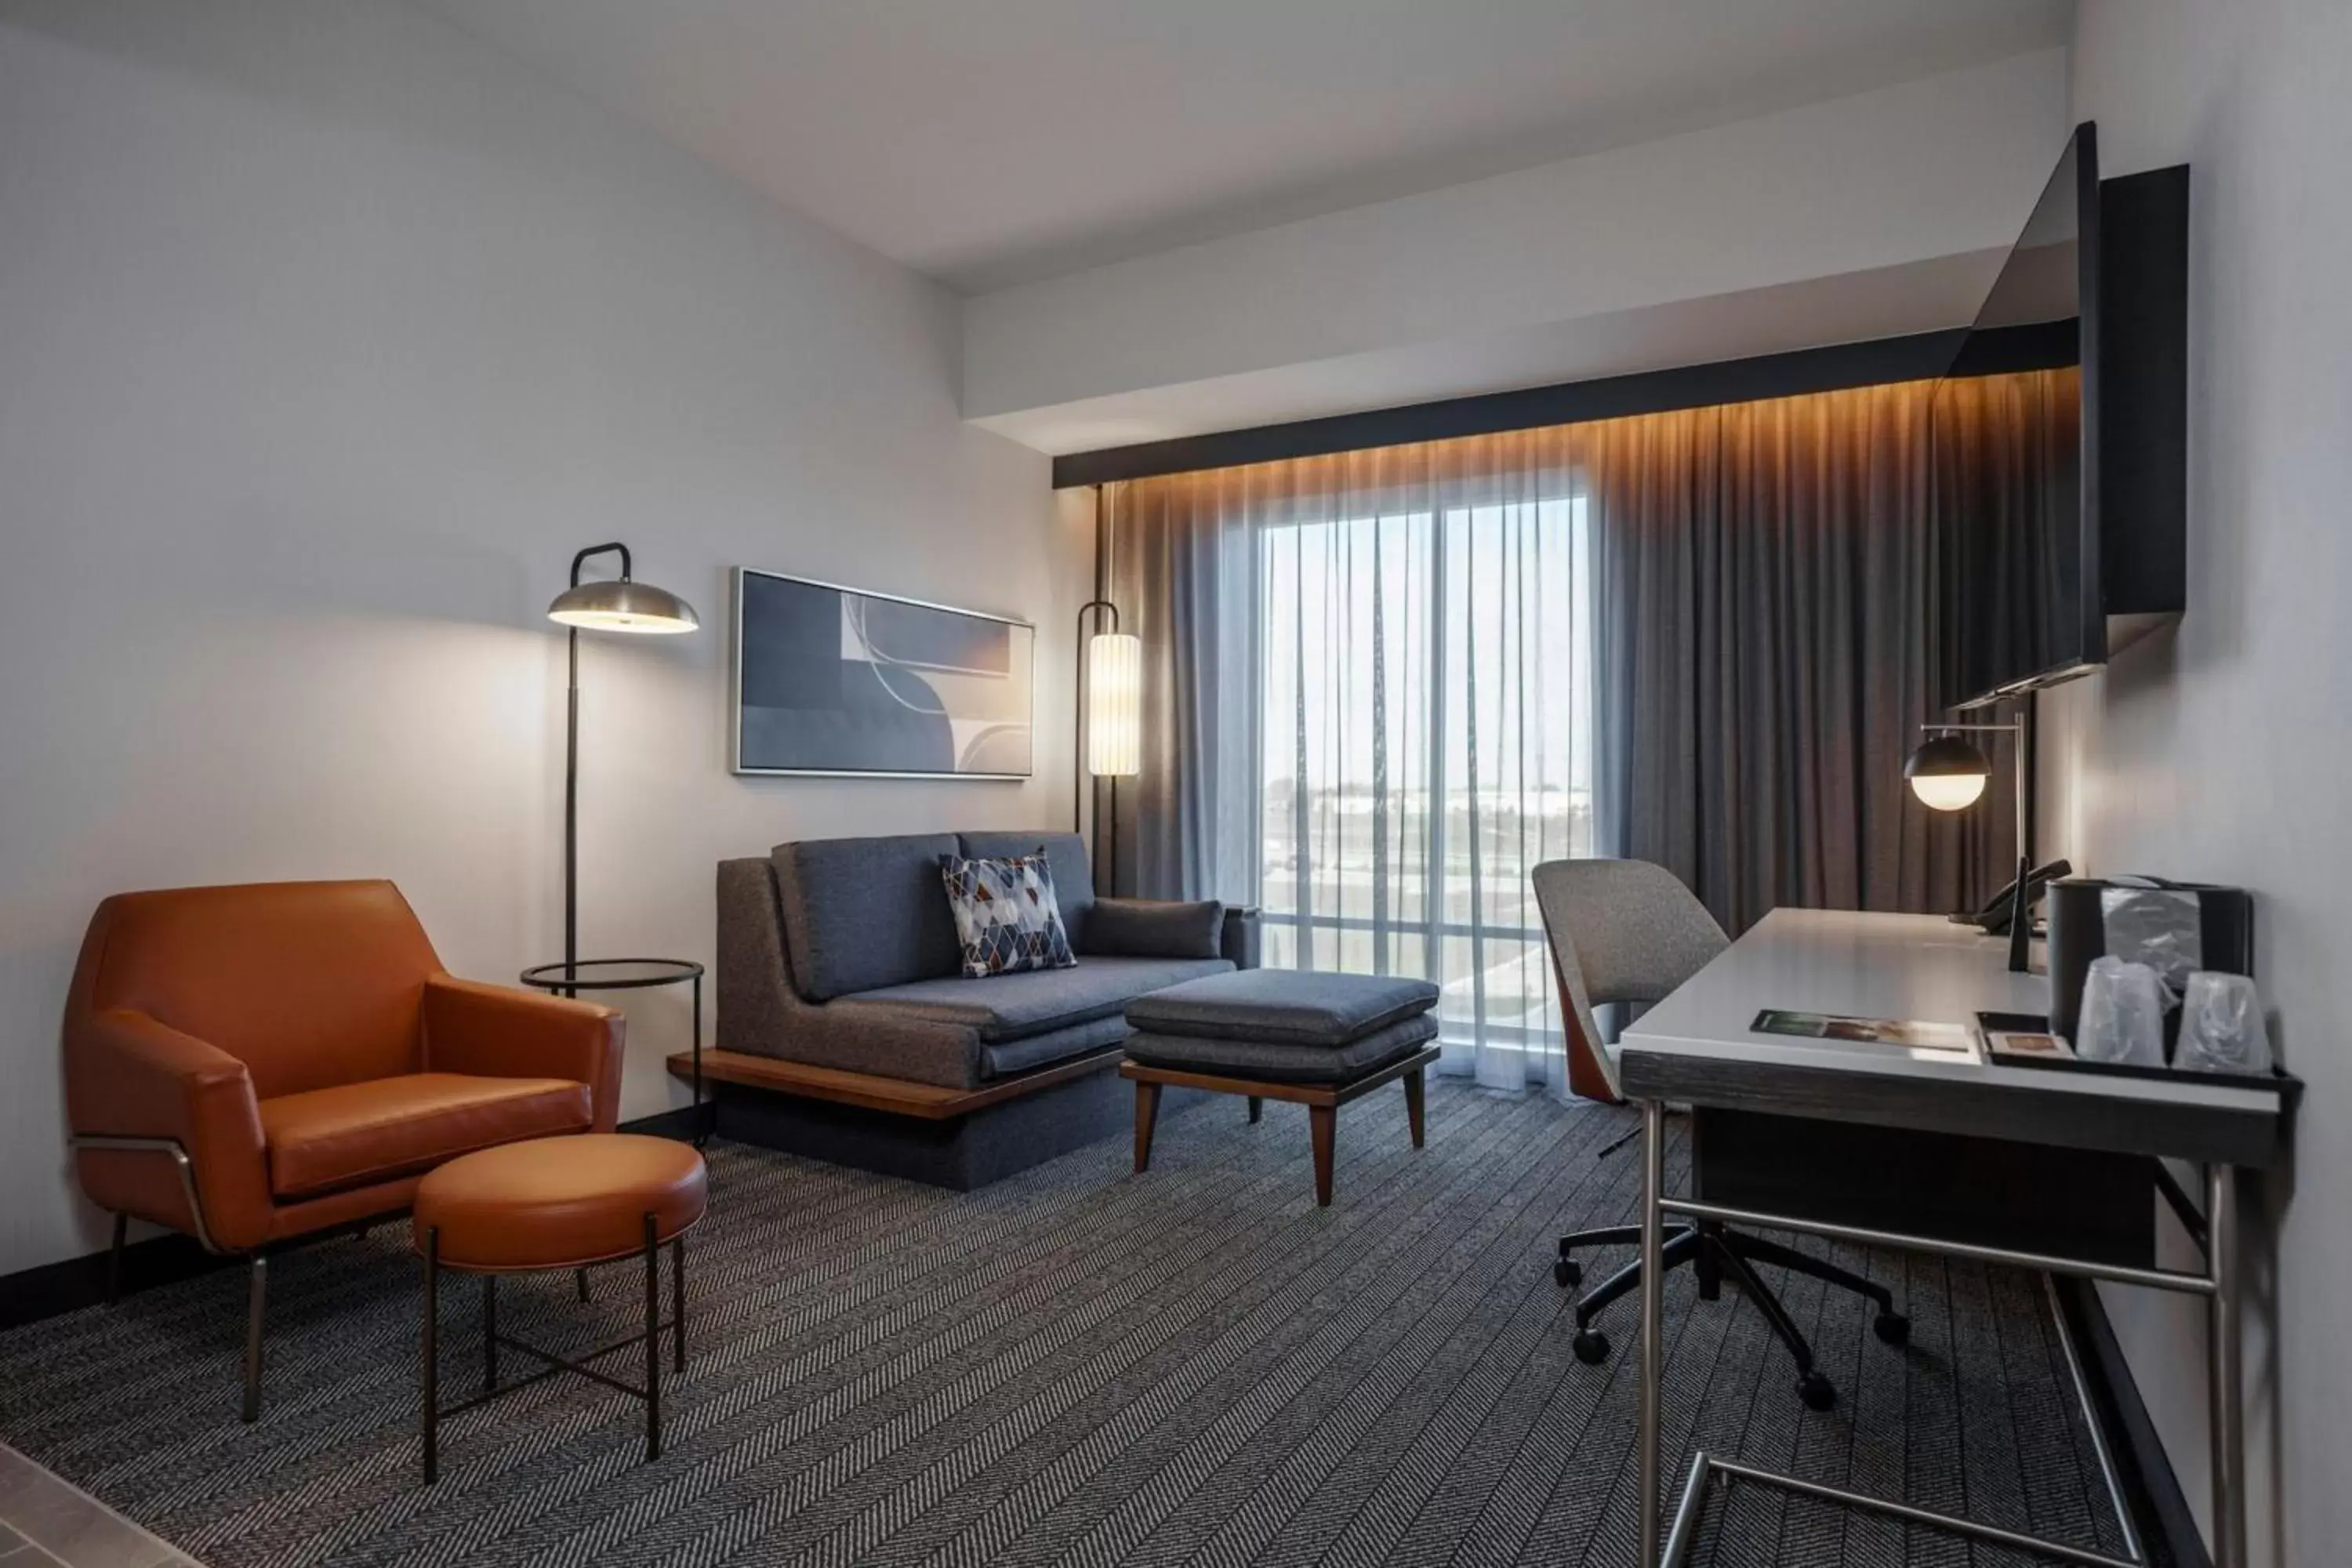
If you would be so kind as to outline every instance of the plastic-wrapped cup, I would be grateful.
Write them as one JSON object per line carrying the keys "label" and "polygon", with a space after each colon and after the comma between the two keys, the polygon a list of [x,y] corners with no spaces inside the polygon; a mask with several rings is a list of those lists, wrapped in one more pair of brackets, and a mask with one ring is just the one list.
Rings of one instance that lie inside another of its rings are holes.
{"label": "plastic-wrapped cup", "polygon": [[2163,1026],[2168,999],[2162,982],[2151,966],[2106,954],[2092,961],[2087,971],[2074,1047],[2081,1059],[2159,1068],[2164,1067]]}
{"label": "plastic-wrapped cup", "polygon": [[2259,1075],[2270,1072],[2272,1066],[2270,1042],[2256,988],[2249,976],[2200,970],[2189,974],[2183,999],[2181,1026],[2175,1062],[2181,1069]]}

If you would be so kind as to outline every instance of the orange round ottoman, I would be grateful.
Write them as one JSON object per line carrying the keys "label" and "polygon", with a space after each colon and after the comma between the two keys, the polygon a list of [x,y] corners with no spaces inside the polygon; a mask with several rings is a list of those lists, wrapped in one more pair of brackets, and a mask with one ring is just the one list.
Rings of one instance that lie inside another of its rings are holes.
{"label": "orange round ottoman", "polygon": [[[660,1457],[660,1247],[671,1247],[671,1328],[676,1370],[685,1367],[684,1236],[707,1212],[707,1172],[701,1156],[690,1144],[651,1136],[590,1133],[510,1143],[463,1155],[431,1171],[419,1184],[412,1205],[414,1247],[424,1261],[425,1285],[422,1400],[424,1470],[426,1482],[436,1479],[438,1418],[483,1403],[499,1393],[498,1351],[505,1346],[547,1364],[533,1379],[569,1370],[641,1398],[647,1407],[647,1459]],[[582,1300],[587,1300],[587,1268],[635,1257],[645,1263],[645,1310],[642,1333],[570,1360],[498,1332],[496,1285],[500,1274],[576,1269]],[[479,1275],[482,1280],[483,1392],[478,1398],[442,1410],[437,1400],[437,1317],[439,1274],[446,1269]],[[644,1386],[624,1383],[587,1363],[640,1344],[644,1353]]]}

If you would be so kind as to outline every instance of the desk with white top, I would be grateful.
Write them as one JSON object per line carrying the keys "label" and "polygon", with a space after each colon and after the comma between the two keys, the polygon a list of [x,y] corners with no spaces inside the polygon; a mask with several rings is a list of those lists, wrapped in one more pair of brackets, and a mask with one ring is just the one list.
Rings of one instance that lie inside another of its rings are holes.
{"label": "desk with white top", "polygon": [[[2207,1297],[2216,1563],[2220,1568],[2243,1568],[2244,1543],[2236,1169],[2268,1167],[2283,1155],[2284,1094],[2181,1075],[2155,1079],[2010,1065],[1921,1047],[1759,1033],[1750,1027],[1762,1009],[1971,1026],[1978,1012],[2047,1013],[2047,981],[2006,969],[2007,944],[1936,917],[1786,910],[1769,915],[1625,1031],[1615,1051],[1623,1092],[1643,1109],[1640,1383],[1640,1564],[1677,1564],[1691,1546],[1711,1480],[1780,1487],[2064,1561],[2118,1568],[2138,1568],[2141,1548],[2126,1515],[2124,1559],[1759,1469],[1699,1452],[1662,1548],[1659,1413],[1664,1337],[1661,1256],[1666,1215],[1814,1235]],[[1828,1221],[1802,1212],[1761,1212],[1669,1195],[1664,1190],[1664,1110],[1669,1101],[1736,1111],[2204,1164],[2207,1268],[2195,1273]],[[2116,1490],[2105,1436],[2086,1406],[2098,1455]]]}

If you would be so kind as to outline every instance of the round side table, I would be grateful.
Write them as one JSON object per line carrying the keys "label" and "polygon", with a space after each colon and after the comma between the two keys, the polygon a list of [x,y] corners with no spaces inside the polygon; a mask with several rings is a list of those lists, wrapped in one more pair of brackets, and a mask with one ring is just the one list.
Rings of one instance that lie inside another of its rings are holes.
{"label": "round side table", "polygon": [[581,992],[641,989],[686,983],[692,990],[692,1142],[698,1149],[709,1138],[703,1117],[702,1041],[702,964],[687,960],[661,958],[616,958],[547,963],[527,969],[520,975],[521,984],[573,998]]}

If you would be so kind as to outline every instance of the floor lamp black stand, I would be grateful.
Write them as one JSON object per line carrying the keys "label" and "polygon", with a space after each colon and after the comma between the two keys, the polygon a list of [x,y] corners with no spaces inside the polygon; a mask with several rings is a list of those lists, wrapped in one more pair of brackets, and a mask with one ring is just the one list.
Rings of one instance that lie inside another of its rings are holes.
{"label": "floor lamp black stand", "polygon": [[[703,1141],[701,1071],[701,963],[681,959],[634,958],[582,961],[578,952],[577,873],[580,682],[580,634],[583,629],[629,634],[685,634],[698,628],[698,618],[689,604],[665,590],[634,581],[631,552],[617,541],[583,549],[572,558],[568,588],[550,605],[549,617],[567,626],[567,707],[563,859],[563,960],[523,971],[522,984],[571,997],[584,990],[624,990],[685,983],[692,985],[692,1101],[688,1111],[696,1142]],[[617,555],[620,572],[618,579],[582,583],[584,563],[603,555]]]}

